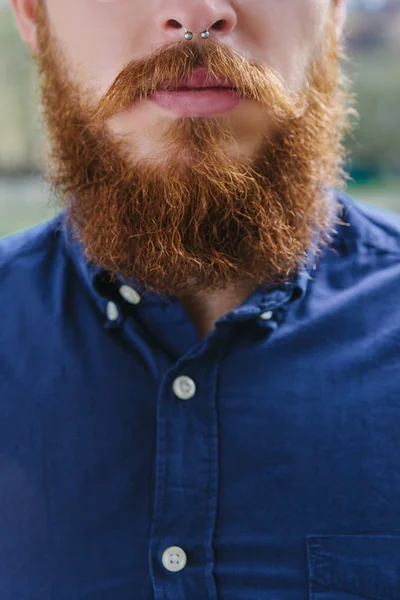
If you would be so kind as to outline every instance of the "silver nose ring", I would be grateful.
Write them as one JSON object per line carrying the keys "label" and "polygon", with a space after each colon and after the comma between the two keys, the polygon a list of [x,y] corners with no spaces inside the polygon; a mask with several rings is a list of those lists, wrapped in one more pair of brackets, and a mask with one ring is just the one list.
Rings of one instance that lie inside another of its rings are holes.
{"label": "silver nose ring", "polygon": [[[184,34],[185,39],[189,41],[192,40],[194,36],[193,33],[185,29],[185,36]],[[202,39],[208,39],[210,35],[209,30],[207,29],[200,33]]]}

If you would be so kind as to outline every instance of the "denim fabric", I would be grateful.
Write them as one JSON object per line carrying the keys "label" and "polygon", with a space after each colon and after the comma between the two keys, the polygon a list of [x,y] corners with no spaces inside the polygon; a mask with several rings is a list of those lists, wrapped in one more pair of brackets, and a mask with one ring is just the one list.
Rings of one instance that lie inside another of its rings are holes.
{"label": "denim fabric", "polygon": [[[115,280],[85,260],[84,253],[66,227],[65,214],[51,222],[0,241],[0,600],[400,600],[400,216],[334,193],[343,210],[331,247],[322,254],[315,270],[305,269],[286,285],[273,290],[259,287],[242,305],[220,319],[211,335],[201,341],[179,300],[146,293],[133,283]],[[171,546],[179,546],[187,556],[186,566],[175,573],[164,566],[161,555]],[[197,387],[193,396],[183,401],[173,391],[177,376],[190,377]],[[119,292],[124,282],[143,295],[139,304],[128,303]]]}

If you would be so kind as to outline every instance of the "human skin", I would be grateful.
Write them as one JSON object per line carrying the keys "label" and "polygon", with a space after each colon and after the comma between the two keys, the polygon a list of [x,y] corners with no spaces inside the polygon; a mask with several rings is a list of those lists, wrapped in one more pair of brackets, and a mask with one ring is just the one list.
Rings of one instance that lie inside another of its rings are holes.
{"label": "human skin", "polygon": [[[307,67],[320,40],[330,14],[331,1],[335,1],[338,29],[342,28],[345,0],[101,0],[45,0],[51,27],[75,77],[84,82],[90,89],[90,100],[98,102],[126,63],[134,59],[150,55],[167,42],[182,41],[185,29],[198,33],[209,26],[211,35],[246,58],[274,68],[292,91],[298,91],[304,82]],[[125,138],[134,137],[136,157],[147,158],[158,155],[152,142],[161,123],[167,119],[172,121],[178,117],[147,100],[126,114],[119,114],[110,125],[115,133],[123,134]],[[253,155],[257,148],[260,129],[265,130],[265,112],[254,101],[246,100],[231,112],[235,123],[234,150],[239,156]],[[11,0],[23,38],[33,53],[37,52],[36,30],[34,17],[37,0]]]}
{"label": "human skin", "polygon": [[[340,33],[344,20],[345,0],[145,0],[46,0],[46,9],[53,34],[64,55],[74,79],[85,84],[88,101],[95,105],[105,93],[125,64],[134,59],[149,56],[167,42],[182,41],[185,28],[196,33],[209,28],[212,36],[247,59],[266,65],[276,71],[291,91],[298,91],[304,83],[308,66],[316,51],[331,13],[331,3],[334,2],[336,26]],[[161,123],[172,122],[178,117],[145,99],[134,108],[114,116],[109,124],[110,130],[123,136],[127,144],[132,140],[136,157],[157,160],[162,156],[162,141],[158,135]],[[266,129],[265,112],[254,100],[246,99],[229,114],[232,125],[232,147],[227,150],[242,158],[254,156],[257,151],[260,131]],[[204,335],[211,330],[214,322],[245,299],[251,290],[252,283],[245,283],[214,294],[200,294],[185,299],[186,306]],[[11,0],[23,38],[34,54],[38,51],[36,33],[35,15],[37,0]],[[207,43],[194,34],[199,43]]]}

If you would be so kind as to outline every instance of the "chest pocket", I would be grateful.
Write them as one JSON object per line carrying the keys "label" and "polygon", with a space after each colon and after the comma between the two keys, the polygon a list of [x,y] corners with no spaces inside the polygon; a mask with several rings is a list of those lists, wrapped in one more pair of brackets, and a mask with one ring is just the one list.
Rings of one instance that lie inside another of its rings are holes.
{"label": "chest pocket", "polygon": [[312,535],[307,538],[308,561],[310,586],[309,591],[309,600],[400,600],[400,536],[386,535],[326,535],[316,536]]}

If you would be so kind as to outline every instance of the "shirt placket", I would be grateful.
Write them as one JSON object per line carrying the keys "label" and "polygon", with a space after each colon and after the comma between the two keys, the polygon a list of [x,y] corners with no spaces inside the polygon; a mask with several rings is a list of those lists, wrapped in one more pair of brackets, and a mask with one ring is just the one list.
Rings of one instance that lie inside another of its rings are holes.
{"label": "shirt placket", "polygon": [[218,459],[217,394],[218,357],[211,349],[209,344],[204,344],[189,357],[183,358],[165,374],[159,388],[157,423],[157,439],[155,462],[155,485],[154,508],[149,553],[150,568],[155,600],[218,600],[213,576],[214,560],[212,545],[217,507]]}

